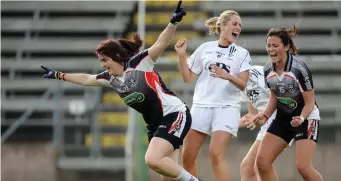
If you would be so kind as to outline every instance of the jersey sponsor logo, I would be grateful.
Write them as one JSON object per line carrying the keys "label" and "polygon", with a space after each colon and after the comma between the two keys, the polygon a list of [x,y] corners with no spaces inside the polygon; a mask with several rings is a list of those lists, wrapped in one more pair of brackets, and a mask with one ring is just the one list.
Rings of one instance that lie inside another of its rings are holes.
{"label": "jersey sponsor logo", "polygon": [[280,103],[284,104],[290,109],[296,109],[297,105],[297,102],[294,100],[290,98],[284,97],[279,97],[277,98]]}
{"label": "jersey sponsor logo", "polygon": [[131,105],[137,103],[143,102],[145,98],[145,96],[141,93],[140,93],[135,92],[123,98],[123,100],[127,105]]}
{"label": "jersey sponsor logo", "polygon": [[214,64],[218,67],[222,69],[228,73],[230,73],[230,66],[227,66],[227,65],[223,63],[216,62],[214,63],[209,64],[209,66],[207,67],[210,72],[211,70],[211,66],[210,65]]}

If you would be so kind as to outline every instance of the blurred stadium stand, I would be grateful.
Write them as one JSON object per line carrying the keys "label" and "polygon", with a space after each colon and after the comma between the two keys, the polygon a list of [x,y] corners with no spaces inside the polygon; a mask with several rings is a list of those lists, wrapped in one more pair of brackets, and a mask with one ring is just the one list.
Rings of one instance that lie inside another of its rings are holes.
{"label": "blurred stadium stand", "polygon": [[[99,2],[84,1],[80,2],[61,2],[1,1],[1,8],[1,111],[1,128],[2,134],[20,121],[23,123],[8,140],[9,143],[51,141],[57,149],[57,165],[64,170],[74,169],[82,171],[87,170],[107,170],[124,171],[126,134],[128,122],[127,108],[116,94],[107,88],[86,88],[59,81],[41,79],[42,72],[40,65],[67,72],[76,72],[99,73],[101,70],[94,53],[96,46],[104,39],[125,37],[130,38],[133,32],[137,32],[137,3],[132,1],[112,2],[107,1]],[[300,29],[298,37],[294,40],[300,50],[301,57],[309,66],[313,74],[317,101],[321,111],[321,141],[341,144],[341,2],[334,1],[326,2],[281,2],[183,1],[188,13],[178,28],[176,36],[156,66],[166,84],[191,107],[194,84],[184,84],[178,71],[176,55],[173,46],[180,37],[189,39],[188,50],[190,54],[203,42],[218,39],[208,35],[204,22],[208,18],[219,15],[223,10],[233,9],[239,12],[242,18],[243,28],[238,43],[250,51],[254,65],[263,65],[268,60],[265,50],[265,36],[269,28],[284,26],[297,23]],[[147,48],[153,44],[167,23],[178,1],[146,1],[146,31],[145,44]],[[256,133],[242,130],[238,140],[253,140]],[[109,174],[106,178],[122,181],[124,176],[117,174],[113,176]],[[78,178],[90,180],[91,176],[84,173]],[[93,158],[104,158],[94,163]],[[98,178],[106,175],[102,173]],[[242,113],[246,112],[245,106]]]}
{"label": "blurred stadium stand", "polygon": [[[68,72],[76,72],[99,73],[101,70],[94,53],[96,46],[104,39],[122,37],[129,27],[133,11],[136,11],[136,3],[131,1],[117,2],[1,2],[1,43],[2,109],[1,113],[2,119],[2,132],[9,130],[14,122],[20,118],[23,123],[10,138],[8,142],[30,142],[53,141],[58,156],[57,163],[58,167],[63,170],[113,170],[118,173],[124,171],[125,165],[124,151],[125,141],[125,135],[128,119],[127,109],[115,96],[107,97],[107,88],[87,88],[58,81],[41,79],[42,71],[40,64],[58,70]],[[109,177],[122,180],[124,175],[117,173]],[[92,158],[102,158],[96,161]]]}

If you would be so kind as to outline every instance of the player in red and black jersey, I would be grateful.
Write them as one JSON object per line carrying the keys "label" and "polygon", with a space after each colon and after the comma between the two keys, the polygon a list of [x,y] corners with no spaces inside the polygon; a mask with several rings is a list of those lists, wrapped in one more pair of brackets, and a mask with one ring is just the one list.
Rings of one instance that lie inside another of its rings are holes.
{"label": "player in red and black jersey", "polygon": [[148,129],[148,138],[150,143],[147,150],[145,157],[146,164],[152,169],[162,175],[163,180],[197,181],[199,180],[185,170],[178,164],[179,148],[182,144],[184,138],[187,134],[190,128],[192,120],[189,110],[183,102],[172,92],[165,86],[160,76],[154,69],[154,65],[158,58],[166,48],[174,35],[178,24],[186,14],[185,10],[181,6],[181,0],[179,3],[171,19],[169,24],[159,36],[157,40],[149,49],[141,51],[139,50],[143,42],[138,35],[134,35],[134,40],[130,41],[125,39],[113,40],[106,40],[100,43],[96,49],[96,54],[102,67],[107,70],[97,75],[81,74],[72,74],[60,72],[44,67],[46,74],[42,77],[53,79],[60,79],[77,84],[88,86],[107,86],[112,88],[123,100],[126,104],[142,114]]}

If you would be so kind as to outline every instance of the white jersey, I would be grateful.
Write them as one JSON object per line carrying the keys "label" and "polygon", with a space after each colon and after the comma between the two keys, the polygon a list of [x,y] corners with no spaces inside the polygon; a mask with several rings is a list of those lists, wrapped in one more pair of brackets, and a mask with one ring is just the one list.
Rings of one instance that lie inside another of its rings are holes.
{"label": "white jersey", "polygon": [[210,65],[215,64],[219,67],[228,72],[234,76],[238,76],[240,72],[246,71],[251,68],[251,60],[249,52],[245,49],[235,44],[231,44],[230,46],[222,46],[218,44],[218,40],[204,43],[199,47],[195,51],[187,60],[187,63],[191,71],[196,74],[200,74],[195,87],[193,100],[193,104],[197,106],[206,107],[214,107],[231,106],[240,107],[240,90],[233,84],[227,80],[219,78],[215,78],[210,75]]}
{"label": "white jersey", "polygon": [[250,102],[255,109],[259,111],[264,111],[268,102],[268,101],[270,94],[270,90],[265,84],[263,66],[252,66],[249,73],[249,77],[246,88],[245,89],[242,96],[243,97],[243,101],[247,102],[250,101]]}

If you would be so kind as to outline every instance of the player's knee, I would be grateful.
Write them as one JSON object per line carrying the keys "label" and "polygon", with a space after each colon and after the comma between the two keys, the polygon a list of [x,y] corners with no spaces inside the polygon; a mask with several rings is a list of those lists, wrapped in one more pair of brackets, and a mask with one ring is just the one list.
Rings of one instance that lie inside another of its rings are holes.
{"label": "player's knee", "polygon": [[213,165],[217,165],[217,163],[218,163],[225,160],[224,158],[224,154],[223,151],[222,151],[218,149],[210,149],[209,153],[210,159]]}
{"label": "player's knee", "polygon": [[255,175],[256,173],[255,171],[254,164],[253,164],[250,162],[244,159],[241,164],[240,167],[240,171],[242,174]]}
{"label": "player's knee", "polygon": [[266,172],[272,165],[271,161],[270,163],[269,161],[266,157],[259,155],[258,154],[256,161],[256,166],[258,170],[258,172]]}
{"label": "player's knee", "polygon": [[296,163],[296,167],[299,173],[304,176],[304,175],[308,175],[309,173],[309,171],[312,166],[311,164],[310,166],[310,164],[297,161]]}
{"label": "player's knee", "polygon": [[182,157],[182,160],[183,166],[186,170],[186,168],[190,168],[194,166],[196,162],[195,158],[193,157]]}
{"label": "player's knee", "polygon": [[193,153],[194,152],[188,149],[184,149],[182,153],[182,159],[183,165],[184,167],[193,165],[194,163],[195,165],[196,157]]}
{"label": "player's knee", "polygon": [[145,162],[148,167],[154,170],[158,169],[159,165],[158,167],[160,159],[157,158],[151,155],[146,155],[145,158]]}

